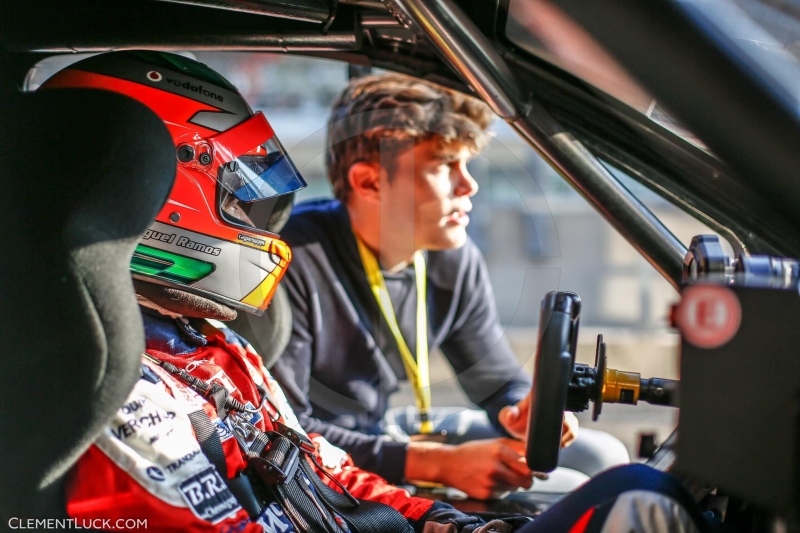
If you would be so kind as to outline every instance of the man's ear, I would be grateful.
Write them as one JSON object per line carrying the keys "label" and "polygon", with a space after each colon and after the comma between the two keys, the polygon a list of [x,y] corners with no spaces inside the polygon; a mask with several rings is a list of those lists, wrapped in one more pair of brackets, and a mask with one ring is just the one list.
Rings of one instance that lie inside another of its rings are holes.
{"label": "man's ear", "polygon": [[353,194],[362,199],[368,201],[375,202],[379,201],[380,181],[380,170],[378,164],[370,163],[359,161],[350,166],[347,177]]}

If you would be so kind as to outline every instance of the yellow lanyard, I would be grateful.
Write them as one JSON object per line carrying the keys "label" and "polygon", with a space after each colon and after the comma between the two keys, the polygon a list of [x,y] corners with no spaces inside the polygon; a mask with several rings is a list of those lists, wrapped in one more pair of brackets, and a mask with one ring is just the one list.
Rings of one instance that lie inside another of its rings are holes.
{"label": "yellow lanyard", "polygon": [[414,391],[421,422],[420,433],[429,434],[434,430],[428,417],[431,403],[428,357],[426,289],[426,267],[423,255],[419,250],[414,255],[414,264],[417,298],[416,321],[416,340],[417,354],[416,361],[400,331],[393,306],[378,261],[369,248],[356,235],[359,251],[369,285],[398,346],[405,369]]}

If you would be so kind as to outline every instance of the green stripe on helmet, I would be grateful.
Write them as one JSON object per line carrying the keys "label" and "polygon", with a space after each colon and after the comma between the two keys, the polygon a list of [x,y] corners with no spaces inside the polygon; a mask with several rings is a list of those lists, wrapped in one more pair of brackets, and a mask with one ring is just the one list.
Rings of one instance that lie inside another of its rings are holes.
{"label": "green stripe on helmet", "polygon": [[134,253],[131,263],[131,270],[136,273],[159,278],[181,284],[189,285],[202,279],[214,271],[216,265],[212,263],[188,257],[139,244]]}

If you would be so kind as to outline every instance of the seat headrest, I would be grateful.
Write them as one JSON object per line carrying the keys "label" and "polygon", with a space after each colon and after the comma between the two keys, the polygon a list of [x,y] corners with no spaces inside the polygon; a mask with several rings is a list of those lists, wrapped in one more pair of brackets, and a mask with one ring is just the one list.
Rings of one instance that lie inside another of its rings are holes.
{"label": "seat headrest", "polygon": [[283,353],[290,340],[292,328],[292,311],[287,292],[283,285],[278,284],[269,306],[262,316],[240,312],[235,320],[231,321],[227,325],[247,340],[261,357],[264,365],[268,370],[274,365]]}
{"label": "seat headrest", "polygon": [[133,289],[129,266],[134,247],[166,200],[177,170],[173,141],[163,122],[143,104],[113,92],[79,89],[53,89],[31,94],[12,94],[1,101],[0,146],[3,164],[0,250],[0,305],[2,309],[0,365],[5,377],[0,390],[0,515],[48,517],[64,513],[62,495],[64,474],[123,403],[139,376],[140,356],[144,348],[143,328]]}

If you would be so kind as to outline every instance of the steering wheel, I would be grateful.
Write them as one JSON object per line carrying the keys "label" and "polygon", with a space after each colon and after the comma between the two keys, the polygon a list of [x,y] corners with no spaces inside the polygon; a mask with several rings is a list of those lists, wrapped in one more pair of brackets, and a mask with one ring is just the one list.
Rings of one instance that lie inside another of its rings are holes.
{"label": "steering wheel", "polygon": [[539,329],[539,341],[537,347],[527,440],[526,458],[529,468],[536,472],[550,472],[556,468],[559,456],[563,419],[569,383],[571,381],[576,349],[581,301],[576,293],[552,291],[546,294],[542,302]]}

